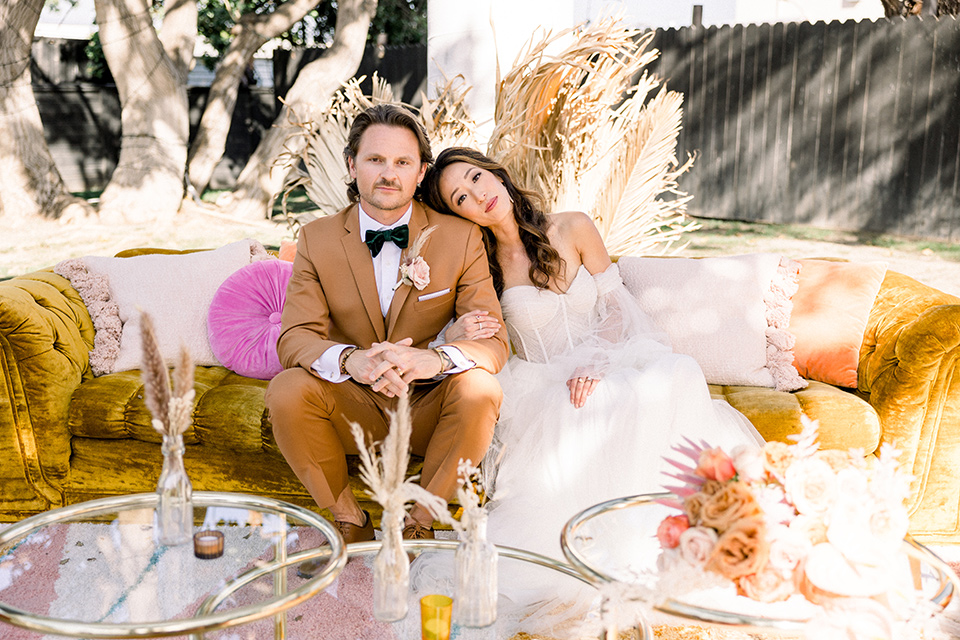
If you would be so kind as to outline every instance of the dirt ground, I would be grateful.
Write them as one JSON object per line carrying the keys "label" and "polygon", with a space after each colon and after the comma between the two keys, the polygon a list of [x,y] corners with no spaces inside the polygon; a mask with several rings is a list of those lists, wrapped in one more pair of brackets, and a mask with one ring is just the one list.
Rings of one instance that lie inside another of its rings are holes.
{"label": "dirt ground", "polygon": [[[147,246],[179,249],[216,247],[247,237],[255,238],[268,246],[279,246],[281,240],[293,238],[293,232],[285,222],[256,221],[240,222],[227,219],[215,212],[194,207],[168,224],[111,226],[93,223],[62,225],[54,222],[34,224],[24,228],[4,229],[0,235],[0,278],[19,275],[50,266],[61,260],[86,255],[111,256],[124,249]],[[836,257],[857,261],[885,261],[889,267],[949,293],[960,296],[960,247],[888,237],[865,238],[853,233],[733,222],[701,220],[702,228],[687,235],[691,243],[680,255],[697,256],[714,256],[761,252],[776,252],[795,258]]]}

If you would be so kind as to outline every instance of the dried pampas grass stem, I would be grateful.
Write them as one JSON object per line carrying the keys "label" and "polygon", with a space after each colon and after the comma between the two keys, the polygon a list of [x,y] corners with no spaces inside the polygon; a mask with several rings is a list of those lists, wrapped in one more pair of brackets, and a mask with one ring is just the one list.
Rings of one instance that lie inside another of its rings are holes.
{"label": "dried pampas grass stem", "polygon": [[174,372],[174,390],[171,394],[170,378],[166,364],[161,353],[152,319],[148,313],[141,311],[141,337],[143,356],[142,360],[141,375],[144,385],[145,403],[152,416],[152,425],[162,436],[181,436],[191,425],[195,394],[194,387],[194,367],[191,355],[186,347],[181,347],[180,355]]}

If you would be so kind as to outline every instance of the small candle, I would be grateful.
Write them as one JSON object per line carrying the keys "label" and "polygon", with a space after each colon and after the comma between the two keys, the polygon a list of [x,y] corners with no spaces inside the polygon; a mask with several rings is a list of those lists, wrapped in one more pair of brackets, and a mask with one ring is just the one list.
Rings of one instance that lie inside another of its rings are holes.
{"label": "small candle", "polygon": [[211,530],[205,530],[196,533],[194,536],[194,552],[196,557],[202,559],[213,559],[222,556],[224,549],[224,536],[222,532]]}

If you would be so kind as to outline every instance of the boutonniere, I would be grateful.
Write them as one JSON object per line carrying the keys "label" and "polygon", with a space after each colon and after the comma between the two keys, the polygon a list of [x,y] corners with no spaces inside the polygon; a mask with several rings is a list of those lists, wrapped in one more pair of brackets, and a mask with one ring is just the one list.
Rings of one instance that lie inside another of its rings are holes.
{"label": "boutonniere", "polygon": [[430,267],[420,254],[428,238],[437,227],[431,226],[423,231],[411,244],[407,250],[401,262],[399,271],[400,279],[393,290],[404,284],[422,291],[430,282],[429,273]]}

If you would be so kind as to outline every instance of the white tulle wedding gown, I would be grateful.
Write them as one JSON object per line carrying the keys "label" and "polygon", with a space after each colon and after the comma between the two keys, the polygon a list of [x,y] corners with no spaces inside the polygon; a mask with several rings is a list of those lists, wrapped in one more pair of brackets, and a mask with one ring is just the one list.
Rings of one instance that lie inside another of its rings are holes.
{"label": "white tulle wedding gown", "polygon": [[[490,493],[488,532],[492,542],[562,559],[559,541],[563,524],[580,510],[607,499],[660,490],[670,480],[661,473],[669,467],[663,459],[684,436],[729,450],[741,443],[762,444],[762,439],[746,418],[725,402],[712,400],[700,368],[691,357],[675,354],[624,286],[616,264],[593,276],[582,265],[565,294],[528,286],[513,286],[503,293],[500,304],[515,353],[499,376],[505,396],[493,446],[483,463]],[[602,378],[582,408],[574,408],[566,382],[570,377],[591,373]]]}

